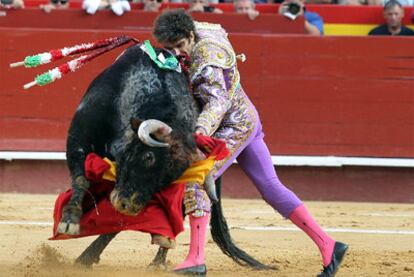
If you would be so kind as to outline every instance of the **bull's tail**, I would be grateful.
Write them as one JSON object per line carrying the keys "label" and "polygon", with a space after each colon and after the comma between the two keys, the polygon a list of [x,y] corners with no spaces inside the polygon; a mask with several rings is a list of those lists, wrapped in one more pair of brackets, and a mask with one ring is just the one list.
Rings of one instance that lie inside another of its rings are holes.
{"label": "bull's tail", "polygon": [[211,218],[210,224],[211,228],[211,232],[213,239],[223,252],[225,254],[233,259],[237,263],[244,266],[249,266],[258,269],[275,269],[275,268],[264,264],[258,261],[252,257],[244,251],[237,247],[232,240],[230,235],[228,226],[226,221],[223,215],[221,203],[221,178],[216,180],[216,185],[217,195],[219,200],[212,205]]}

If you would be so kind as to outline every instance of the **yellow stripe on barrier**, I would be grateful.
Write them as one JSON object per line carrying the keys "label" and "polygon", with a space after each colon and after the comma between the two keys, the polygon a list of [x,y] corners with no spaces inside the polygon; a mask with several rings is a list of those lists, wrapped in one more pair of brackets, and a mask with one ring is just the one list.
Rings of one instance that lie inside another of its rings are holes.
{"label": "yellow stripe on barrier", "polygon": [[[369,31],[378,25],[374,24],[324,24],[324,34],[326,35],[343,36],[363,36],[368,35]],[[406,26],[414,30],[414,25],[410,25]]]}

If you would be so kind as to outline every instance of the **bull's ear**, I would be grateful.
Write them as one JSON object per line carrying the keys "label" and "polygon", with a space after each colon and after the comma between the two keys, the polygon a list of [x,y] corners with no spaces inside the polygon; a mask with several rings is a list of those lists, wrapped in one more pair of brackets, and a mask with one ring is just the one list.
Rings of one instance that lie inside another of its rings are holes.
{"label": "bull's ear", "polygon": [[131,128],[136,132],[137,132],[139,127],[142,122],[142,120],[134,118],[131,118],[130,120]]}

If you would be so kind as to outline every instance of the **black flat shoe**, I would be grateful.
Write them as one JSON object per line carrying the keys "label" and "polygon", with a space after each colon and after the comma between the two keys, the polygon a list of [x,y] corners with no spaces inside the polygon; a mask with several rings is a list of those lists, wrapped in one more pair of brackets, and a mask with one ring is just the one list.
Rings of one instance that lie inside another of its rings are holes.
{"label": "black flat shoe", "polygon": [[333,254],[332,255],[332,259],[329,265],[325,267],[321,273],[316,276],[318,277],[333,277],[336,273],[337,272],[345,254],[348,249],[348,245],[340,242],[335,242]]}
{"label": "black flat shoe", "polygon": [[200,265],[184,268],[176,270],[174,270],[174,273],[181,275],[187,275],[202,276],[206,276],[207,270],[205,264],[201,264],[203,265]]}

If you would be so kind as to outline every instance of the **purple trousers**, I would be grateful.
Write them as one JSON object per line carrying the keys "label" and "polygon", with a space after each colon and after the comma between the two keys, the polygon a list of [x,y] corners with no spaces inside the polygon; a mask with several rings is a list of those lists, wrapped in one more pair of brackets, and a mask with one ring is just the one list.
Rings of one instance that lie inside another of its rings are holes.
{"label": "purple trousers", "polygon": [[271,155],[263,138],[264,136],[260,120],[257,124],[256,129],[248,140],[227,160],[225,164],[220,167],[215,175],[216,178],[222,175],[222,174],[233,162],[236,159],[243,171],[247,174],[258,190],[265,201],[287,219],[295,208],[302,204],[301,200],[291,191],[280,182],[271,159]]}

